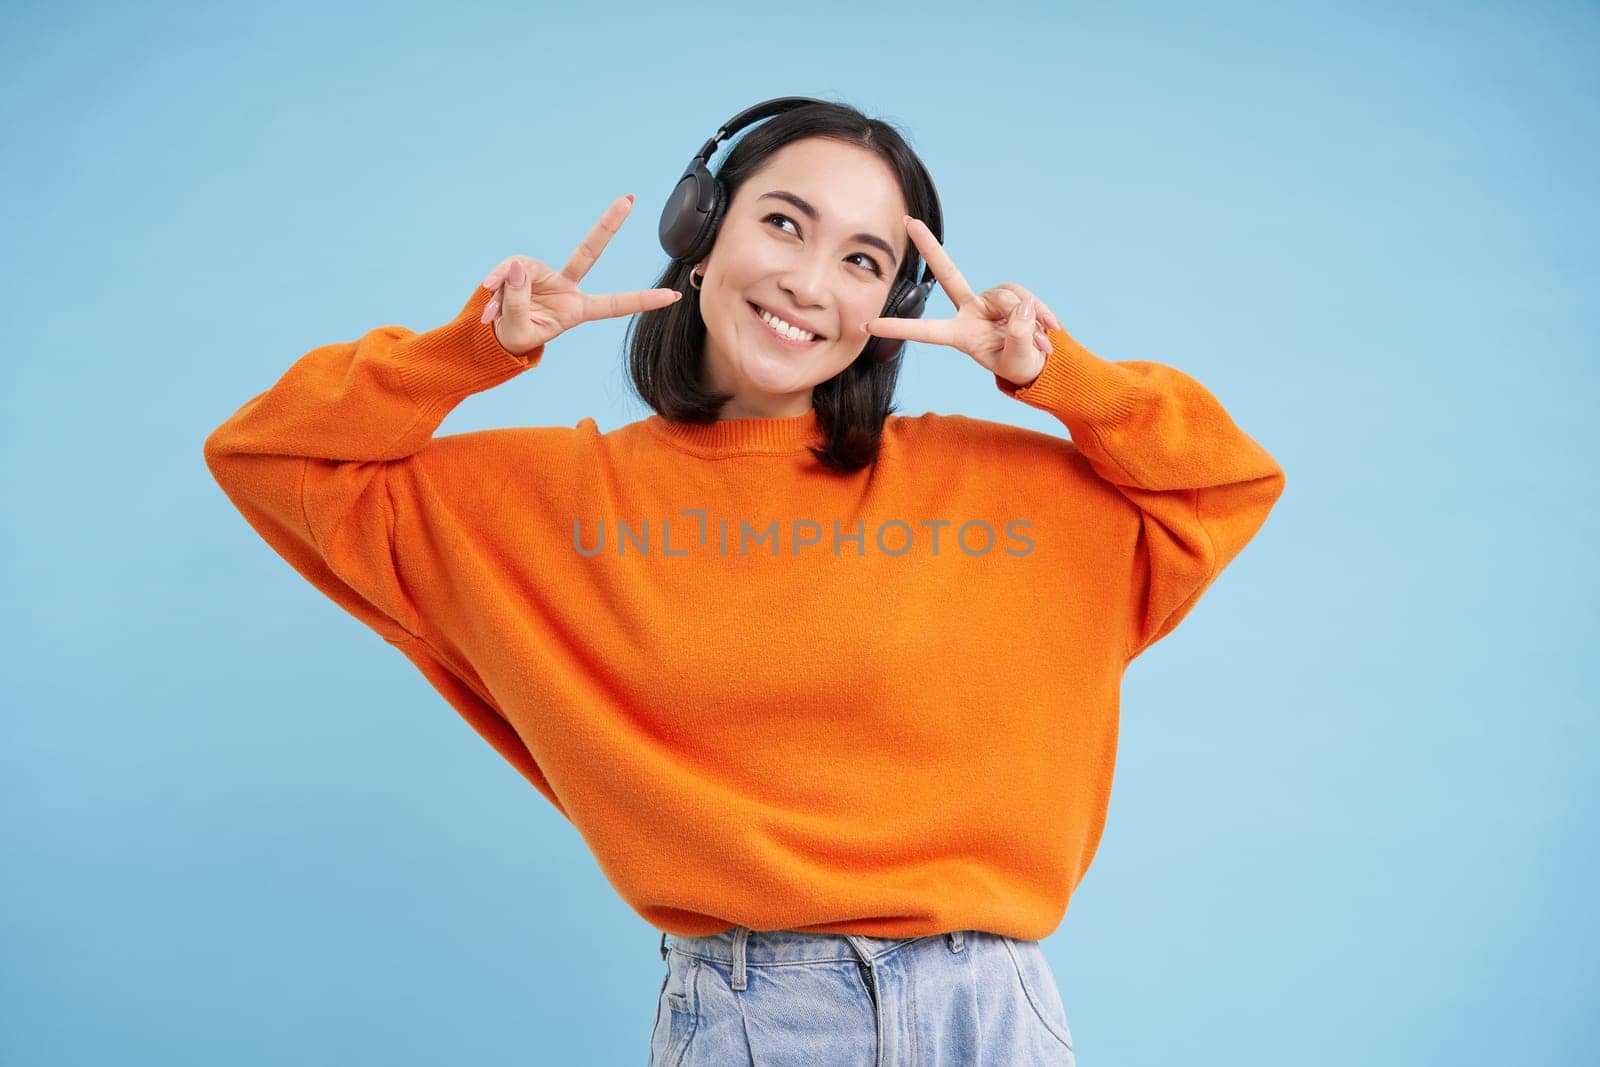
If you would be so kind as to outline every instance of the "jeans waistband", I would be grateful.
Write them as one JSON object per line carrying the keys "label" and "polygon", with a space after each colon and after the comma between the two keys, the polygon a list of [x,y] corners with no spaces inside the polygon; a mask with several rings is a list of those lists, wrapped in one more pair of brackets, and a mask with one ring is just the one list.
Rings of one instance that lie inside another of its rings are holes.
{"label": "jeans waistband", "polygon": [[662,932],[659,950],[664,960],[668,953],[669,936],[672,946],[688,954],[728,964],[731,968],[733,989],[745,989],[745,966],[749,961],[759,964],[783,962],[854,960],[870,968],[879,960],[907,945],[933,937],[946,937],[953,952],[961,952],[964,946],[964,930],[906,938],[889,938],[789,930],[755,931],[742,925],[719,933],[696,937],[682,937]]}

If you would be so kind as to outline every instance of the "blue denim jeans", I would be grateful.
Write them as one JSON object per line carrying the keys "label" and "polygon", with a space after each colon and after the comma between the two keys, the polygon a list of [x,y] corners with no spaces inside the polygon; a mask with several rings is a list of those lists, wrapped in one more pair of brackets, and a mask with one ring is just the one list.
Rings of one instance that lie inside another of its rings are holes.
{"label": "blue denim jeans", "polygon": [[662,934],[661,951],[666,966],[650,1043],[649,1067],[750,1065],[812,1067],[1076,1067],[1063,1000],[1040,944],[980,931],[964,931],[902,939],[739,928],[695,939]]}

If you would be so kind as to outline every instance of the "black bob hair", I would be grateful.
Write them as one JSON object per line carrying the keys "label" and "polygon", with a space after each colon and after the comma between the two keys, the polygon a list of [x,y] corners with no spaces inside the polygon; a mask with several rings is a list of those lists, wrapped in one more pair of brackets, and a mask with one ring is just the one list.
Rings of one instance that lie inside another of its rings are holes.
{"label": "black bob hair", "polygon": [[[671,305],[632,316],[625,337],[633,391],[654,411],[670,421],[705,424],[717,422],[722,407],[734,394],[711,391],[702,384],[703,356],[707,334],[696,289],[688,283],[694,264],[671,261],[653,286],[681,290],[685,296]],[[807,138],[827,138],[868,149],[885,160],[896,175],[911,216],[930,220],[937,212],[935,194],[920,159],[893,126],[842,103],[824,102],[803,106],[761,121],[735,140],[716,175],[724,185],[730,206],[741,185],[783,146]],[[840,472],[853,472],[876,462],[885,420],[896,409],[892,402],[904,348],[894,358],[880,363],[862,355],[836,375],[816,385],[811,396],[823,442],[809,450],[824,467]],[[906,238],[907,250],[897,276],[917,282],[922,269],[916,246]],[[862,334],[863,347],[871,339]]]}

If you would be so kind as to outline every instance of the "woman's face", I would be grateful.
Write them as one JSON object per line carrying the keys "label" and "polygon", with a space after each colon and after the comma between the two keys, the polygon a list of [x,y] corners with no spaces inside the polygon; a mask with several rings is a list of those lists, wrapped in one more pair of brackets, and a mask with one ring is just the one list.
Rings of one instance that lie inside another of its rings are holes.
{"label": "woman's face", "polygon": [[[711,252],[697,269],[704,269],[699,302],[707,333],[703,365],[706,386],[735,395],[722,409],[721,418],[796,416],[812,408],[811,389],[849,366],[871,339],[859,329],[862,323],[879,316],[910,243],[902,218],[909,212],[894,171],[879,155],[860,147],[825,138],[810,138],[785,145],[741,185],[728,207]],[[757,308],[817,335],[814,341],[794,345],[774,335]]]}

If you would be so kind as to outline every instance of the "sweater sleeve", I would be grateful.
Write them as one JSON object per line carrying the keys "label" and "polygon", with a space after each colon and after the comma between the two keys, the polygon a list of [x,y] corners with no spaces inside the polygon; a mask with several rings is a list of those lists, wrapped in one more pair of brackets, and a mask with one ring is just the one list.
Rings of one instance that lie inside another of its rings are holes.
{"label": "sweater sleeve", "polygon": [[1052,348],[1037,379],[1022,388],[995,374],[996,386],[1005,394],[1056,416],[1068,429],[1074,444],[1095,472],[1138,510],[1139,526],[1127,588],[1130,625],[1124,636],[1124,655],[1130,661],[1174,629],[1220,573],[1254,536],[1285,487],[1285,474],[1271,454],[1237,427],[1217,399],[1196,380],[1165,364],[1146,361],[1108,361],[1090,352],[1062,328],[1049,332]]}
{"label": "sweater sleeve", "polygon": [[262,538],[315,587],[392,643],[418,637],[417,608],[396,567],[393,536],[395,467],[409,463],[429,444],[442,419],[467,396],[505,382],[541,361],[544,345],[517,357],[500,345],[492,325],[478,321],[493,293],[479,286],[453,321],[421,334],[396,325],[374,328],[357,340],[319,346],[296,360],[271,388],[252,397],[207,437],[204,459],[223,491]]}

